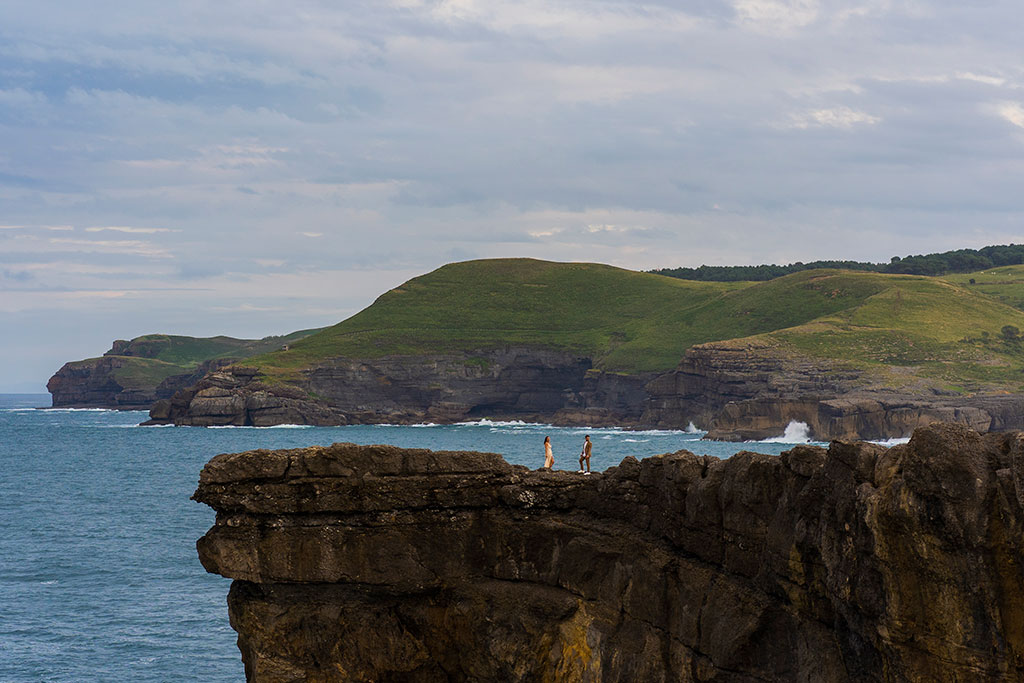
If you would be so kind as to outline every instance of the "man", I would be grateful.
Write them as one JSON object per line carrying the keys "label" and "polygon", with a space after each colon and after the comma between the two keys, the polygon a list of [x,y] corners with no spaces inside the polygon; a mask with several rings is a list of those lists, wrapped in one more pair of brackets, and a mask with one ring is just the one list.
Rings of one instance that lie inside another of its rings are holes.
{"label": "man", "polygon": [[[580,455],[579,462],[580,469],[577,471],[580,473],[591,474],[590,464],[592,445],[589,435],[586,435],[584,444]],[[584,461],[586,465],[586,471],[584,472]]]}

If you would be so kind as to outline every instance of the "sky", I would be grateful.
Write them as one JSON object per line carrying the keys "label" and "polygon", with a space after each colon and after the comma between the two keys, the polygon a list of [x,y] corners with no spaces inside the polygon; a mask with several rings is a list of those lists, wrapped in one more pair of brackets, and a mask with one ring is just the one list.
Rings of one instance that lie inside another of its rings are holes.
{"label": "sky", "polygon": [[150,333],[258,337],[339,322],[408,278],[458,259],[516,256],[606,263],[633,269],[845,259],[888,261],[889,257],[1024,241],[1024,63],[1021,59],[1019,0],[910,0],[694,0],[690,2],[418,0],[323,2],[7,2],[0,3],[0,392],[37,392],[65,361],[101,355],[114,339]]}

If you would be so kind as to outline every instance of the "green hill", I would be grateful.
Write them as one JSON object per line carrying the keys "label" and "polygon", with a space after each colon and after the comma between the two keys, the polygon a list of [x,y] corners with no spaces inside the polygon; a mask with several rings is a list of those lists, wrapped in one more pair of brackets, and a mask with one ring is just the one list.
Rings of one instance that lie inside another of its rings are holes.
{"label": "green hill", "polygon": [[898,377],[925,378],[957,391],[973,390],[980,384],[1019,387],[1024,360],[1019,343],[1000,333],[1007,324],[1024,330],[1024,314],[976,287],[933,277],[830,270],[805,271],[761,283],[697,282],[631,271],[598,264],[545,262],[529,259],[492,259],[449,264],[381,295],[370,307],[340,323],[292,344],[290,349],[249,358],[269,380],[287,380],[299,370],[331,357],[372,358],[394,354],[413,355],[489,349],[508,344],[536,345],[588,355],[602,371],[629,373],[672,370],[691,345],[756,336],[772,341],[779,351],[797,356],[827,358],[861,369],[882,371],[899,366]]}
{"label": "green hill", "polygon": [[1024,310],[1024,265],[1012,265],[975,272],[951,275],[947,275],[943,279],[963,286],[967,286],[973,291],[984,294],[1013,307]]}
{"label": "green hill", "polygon": [[843,308],[804,324],[762,335],[801,355],[842,361],[852,368],[877,371],[894,388],[908,389],[920,384],[922,379],[934,381],[940,388],[960,392],[988,390],[999,387],[1018,392],[1024,384],[1024,348],[1012,330],[1024,327],[1024,313],[985,294],[940,278],[859,273],[824,275],[818,270],[817,281],[830,287],[841,287],[852,280],[860,287],[877,287],[877,292],[856,305]]}
{"label": "green hill", "polygon": [[[313,329],[299,331],[283,336],[272,336],[257,340],[240,339],[224,336],[205,338],[176,335],[154,334],[141,336],[128,341],[121,340],[115,341],[112,349],[104,354],[105,357],[115,356],[124,361],[117,367],[109,373],[123,388],[152,388],[168,377],[192,372],[205,362],[218,359],[243,359],[275,349],[308,336],[319,330]],[[92,366],[98,359],[92,358],[67,364],[72,368]]]}

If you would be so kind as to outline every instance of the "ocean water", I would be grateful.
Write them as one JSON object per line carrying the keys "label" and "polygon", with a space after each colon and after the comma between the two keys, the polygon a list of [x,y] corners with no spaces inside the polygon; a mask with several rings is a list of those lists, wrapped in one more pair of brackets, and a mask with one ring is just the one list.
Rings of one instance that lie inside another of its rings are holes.
{"label": "ocean water", "polygon": [[190,501],[202,465],[216,454],[260,448],[286,448],[338,442],[379,443],[444,450],[478,450],[502,453],[509,462],[538,468],[543,462],[543,436],[551,435],[557,469],[575,469],[585,433],[594,441],[592,467],[601,471],[629,455],[640,457],[679,450],[724,457],[743,449],[776,454],[807,438],[796,426],[771,442],[732,444],[702,441],[700,431],[627,431],[605,428],[559,428],[543,425],[482,421],[460,425],[238,428],[137,427],[146,413],[96,410],[36,410],[49,404],[49,395],[0,395],[0,682],[167,681],[241,681],[245,677],[225,606],[230,580],[205,573],[197,558],[194,543],[213,524],[210,508]]}

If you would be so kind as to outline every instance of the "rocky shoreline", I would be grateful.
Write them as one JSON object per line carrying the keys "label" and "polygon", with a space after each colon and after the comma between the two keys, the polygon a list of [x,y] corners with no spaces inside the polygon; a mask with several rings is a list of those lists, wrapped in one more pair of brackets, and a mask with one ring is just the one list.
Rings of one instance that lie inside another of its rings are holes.
{"label": "rocky shoreline", "polygon": [[791,422],[804,422],[814,440],[851,439],[880,440],[910,436],[914,429],[936,422],[955,422],[980,431],[1024,430],[1024,394],[966,396],[932,390],[912,393],[885,388],[862,374],[823,363],[774,355],[771,348],[752,343],[744,346],[707,344],[692,348],[675,371],[660,374],[628,375],[596,371],[591,359],[553,351],[519,347],[426,357],[391,356],[373,360],[337,359],[306,371],[286,384],[264,382],[257,367],[233,366],[208,374],[198,382],[153,405],[149,423],[191,426],[306,424],[312,425],[453,423],[483,418],[542,422],[563,425],[684,429],[692,422],[707,429],[707,438],[734,441],[759,440],[780,436]]}
{"label": "rocky shoreline", "polygon": [[778,457],[744,452],[725,460],[681,452],[623,463],[591,477],[510,466],[496,454],[446,453],[351,444],[217,456],[204,467],[194,498],[217,510],[216,524],[197,544],[206,569],[233,579],[228,609],[250,681],[348,680],[795,681],[953,680],[1008,681],[1024,678],[1024,434],[980,434],[960,425],[938,424],[917,430],[908,444],[887,449],[872,444],[835,442],[827,449],[802,445]]}

